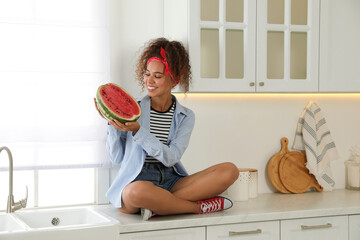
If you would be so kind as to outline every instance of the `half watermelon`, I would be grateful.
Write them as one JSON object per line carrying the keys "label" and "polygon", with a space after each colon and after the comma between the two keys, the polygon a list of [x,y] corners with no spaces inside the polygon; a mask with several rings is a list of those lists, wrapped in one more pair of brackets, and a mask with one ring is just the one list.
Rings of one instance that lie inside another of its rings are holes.
{"label": "half watermelon", "polygon": [[97,103],[98,108],[102,114],[108,121],[117,120],[123,123],[136,121],[140,117],[141,113],[141,109],[139,105],[135,99],[121,87],[113,83],[107,83],[109,84],[102,85],[98,88],[96,97]]}

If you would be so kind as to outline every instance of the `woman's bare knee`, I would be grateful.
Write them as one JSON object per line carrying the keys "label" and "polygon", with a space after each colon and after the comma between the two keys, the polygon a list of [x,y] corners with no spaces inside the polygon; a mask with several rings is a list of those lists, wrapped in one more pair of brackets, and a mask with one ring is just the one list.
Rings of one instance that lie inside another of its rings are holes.
{"label": "woman's bare knee", "polygon": [[220,164],[219,169],[221,176],[224,182],[230,186],[230,185],[236,181],[239,175],[239,171],[236,165],[230,162],[227,162]]}
{"label": "woman's bare knee", "polygon": [[229,162],[224,163],[220,163],[202,171],[184,178],[177,183],[173,189],[173,193],[176,197],[187,200],[194,201],[202,199],[209,198],[222,193],[224,191],[232,184],[235,182],[239,175],[238,167],[234,164]]}
{"label": "woman's bare knee", "polygon": [[142,208],[141,204],[145,201],[146,198],[146,194],[149,190],[152,185],[153,187],[153,183],[146,181],[138,181],[136,182],[131,183],[125,187],[122,193],[122,200],[126,208],[124,209],[122,208],[118,210],[121,211],[121,212],[130,210],[130,211],[134,211],[135,208]]}

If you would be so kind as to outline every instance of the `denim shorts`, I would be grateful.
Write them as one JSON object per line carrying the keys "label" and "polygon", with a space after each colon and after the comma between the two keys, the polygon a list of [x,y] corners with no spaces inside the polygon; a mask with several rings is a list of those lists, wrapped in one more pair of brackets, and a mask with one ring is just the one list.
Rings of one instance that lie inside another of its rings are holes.
{"label": "denim shorts", "polygon": [[168,190],[170,193],[174,186],[179,180],[183,178],[184,177],[175,172],[175,170],[171,167],[167,167],[165,166],[161,163],[144,163],[143,167],[140,173],[139,174],[132,182],[139,181],[149,181],[153,183],[155,185],[162,188]]}

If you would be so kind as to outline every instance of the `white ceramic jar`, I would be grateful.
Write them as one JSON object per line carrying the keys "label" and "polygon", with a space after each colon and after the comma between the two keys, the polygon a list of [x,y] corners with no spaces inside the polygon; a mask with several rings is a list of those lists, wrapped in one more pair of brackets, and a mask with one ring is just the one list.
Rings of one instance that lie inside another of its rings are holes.
{"label": "white ceramic jar", "polygon": [[346,188],[352,190],[360,190],[360,163],[358,162],[349,160],[345,162],[346,168]]}

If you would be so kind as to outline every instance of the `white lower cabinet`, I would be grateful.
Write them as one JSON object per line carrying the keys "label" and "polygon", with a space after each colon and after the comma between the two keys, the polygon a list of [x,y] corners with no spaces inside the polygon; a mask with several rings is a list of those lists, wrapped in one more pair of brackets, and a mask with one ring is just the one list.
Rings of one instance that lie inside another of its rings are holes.
{"label": "white lower cabinet", "polygon": [[207,240],[222,239],[235,239],[258,240],[280,240],[279,231],[279,221],[270,221],[268,222],[258,222],[250,223],[232,224],[213,226],[207,226]]}
{"label": "white lower cabinet", "polygon": [[360,238],[360,215],[350,215],[349,218],[349,240],[359,240]]}
{"label": "white lower cabinet", "polygon": [[340,216],[307,218],[258,222],[217,225],[212,225],[204,227],[196,227],[173,229],[126,233],[119,235],[119,240],[207,240],[230,239],[234,240],[238,239],[255,240],[327,240],[360,240],[360,215],[342,215]]}
{"label": "white lower cabinet", "polygon": [[302,219],[284,220],[281,221],[281,240],[320,240],[324,239],[329,240],[348,240],[348,216],[335,216],[333,217],[305,218]]}
{"label": "white lower cabinet", "polygon": [[152,231],[142,232],[130,233],[120,234],[119,240],[170,240],[206,240],[205,229],[205,227],[195,227],[193,228],[186,228],[176,229],[162,230]]}

